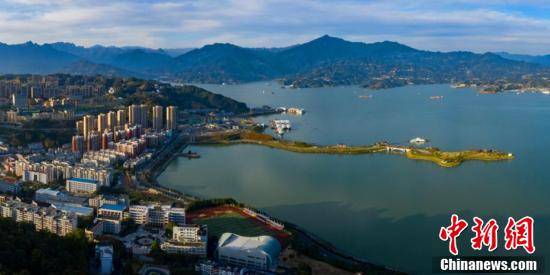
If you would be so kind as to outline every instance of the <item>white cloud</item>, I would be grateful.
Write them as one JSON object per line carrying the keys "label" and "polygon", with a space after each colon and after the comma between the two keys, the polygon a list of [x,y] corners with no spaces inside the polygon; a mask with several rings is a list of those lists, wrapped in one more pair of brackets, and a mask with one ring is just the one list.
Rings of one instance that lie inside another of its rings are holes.
{"label": "white cloud", "polygon": [[[335,1],[293,0],[267,0],[251,1],[247,0],[191,1],[126,1],[40,0],[7,0],[0,3],[0,42],[18,43],[30,40],[38,42],[70,41],[86,45],[102,44],[111,45],[140,45],[152,47],[195,47],[214,42],[229,42],[247,46],[284,46],[309,40],[323,34],[328,34],[361,41],[395,40],[423,49],[455,50],[464,49],[477,51],[500,50],[531,53],[547,53],[550,46],[550,20],[548,16],[539,16],[550,9],[543,0],[520,1],[516,0],[497,1],[451,0],[447,1],[427,0],[366,1],[354,0]],[[526,10],[540,11],[538,15],[529,14]]]}

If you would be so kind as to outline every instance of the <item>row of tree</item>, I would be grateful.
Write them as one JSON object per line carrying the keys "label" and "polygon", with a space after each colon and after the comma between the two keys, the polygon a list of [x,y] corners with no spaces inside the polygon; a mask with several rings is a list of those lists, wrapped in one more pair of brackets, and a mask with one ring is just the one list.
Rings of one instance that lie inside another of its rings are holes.
{"label": "row of tree", "polygon": [[61,237],[51,233],[42,231],[35,231],[34,225],[27,223],[18,223],[10,219],[0,218],[0,274],[84,274],[88,273],[88,261],[93,255],[93,249],[86,239],[83,231],[79,230],[65,237]]}

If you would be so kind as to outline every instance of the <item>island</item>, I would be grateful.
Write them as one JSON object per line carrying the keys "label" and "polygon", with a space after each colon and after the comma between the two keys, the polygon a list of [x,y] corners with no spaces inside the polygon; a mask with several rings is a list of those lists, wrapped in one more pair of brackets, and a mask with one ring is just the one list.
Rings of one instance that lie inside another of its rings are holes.
{"label": "island", "polygon": [[338,155],[355,154],[389,153],[402,155],[410,159],[430,161],[442,167],[450,168],[458,166],[465,161],[473,160],[490,161],[497,161],[510,160],[514,159],[514,154],[490,149],[454,151],[442,151],[438,148],[433,147],[423,148],[408,146],[394,145],[388,142],[378,142],[370,145],[356,146],[351,146],[343,144],[331,145],[319,145],[298,141],[286,140],[274,137],[268,134],[252,130],[238,130],[226,132],[210,134],[197,137],[198,144],[217,144],[222,145],[245,144],[252,144],[299,153],[320,154],[336,154]]}

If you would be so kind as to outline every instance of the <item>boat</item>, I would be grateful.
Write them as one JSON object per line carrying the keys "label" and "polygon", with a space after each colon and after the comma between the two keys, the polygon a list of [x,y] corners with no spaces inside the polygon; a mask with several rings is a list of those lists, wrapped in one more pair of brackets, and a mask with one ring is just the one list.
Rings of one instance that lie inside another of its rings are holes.
{"label": "boat", "polygon": [[289,120],[272,120],[271,123],[271,127],[274,129],[291,130],[291,124]]}
{"label": "boat", "polygon": [[372,98],[372,95],[362,95],[358,96],[360,99],[368,99]]}
{"label": "boat", "polygon": [[455,84],[452,84],[451,87],[457,89],[461,88],[465,88],[468,86],[464,83],[459,83]]}
{"label": "boat", "polygon": [[281,136],[284,135],[284,134],[286,131],[284,128],[280,127],[276,127],[275,132],[279,135]]}
{"label": "boat", "polygon": [[297,115],[303,115],[305,112],[305,110],[300,108],[291,107],[291,108],[286,109],[286,111],[288,114]]}
{"label": "boat", "polygon": [[444,98],[443,96],[430,96],[430,99],[433,100],[440,100]]}
{"label": "boat", "polygon": [[423,138],[419,137],[417,137],[412,139],[408,142],[414,144],[423,144],[429,141],[428,140],[428,139]]}
{"label": "boat", "polygon": [[193,152],[189,150],[187,153],[181,153],[181,156],[186,157],[190,159],[195,158],[200,158],[200,155],[198,153],[194,152]]}

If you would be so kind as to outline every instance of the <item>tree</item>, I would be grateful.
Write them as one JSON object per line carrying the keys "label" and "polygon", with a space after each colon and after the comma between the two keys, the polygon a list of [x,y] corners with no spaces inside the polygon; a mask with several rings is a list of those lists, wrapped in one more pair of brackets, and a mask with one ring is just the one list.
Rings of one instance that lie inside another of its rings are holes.
{"label": "tree", "polygon": [[88,268],[88,260],[91,256],[91,246],[86,239],[83,230],[77,230],[65,237],[61,237],[51,233],[43,231],[35,231],[34,225],[27,223],[17,223],[10,219],[0,218],[0,258],[0,269],[2,274],[83,274],[87,272]]}
{"label": "tree", "polygon": [[174,226],[175,226],[177,225],[173,222],[169,222],[166,227],[165,229],[165,233],[166,237],[171,238],[173,237],[173,230]]}
{"label": "tree", "polygon": [[151,246],[151,249],[149,255],[150,256],[158,261],[163,261],[165,257],[165,255],[164,251],[162,251],[159,244],[157,240],[154,240]]}

